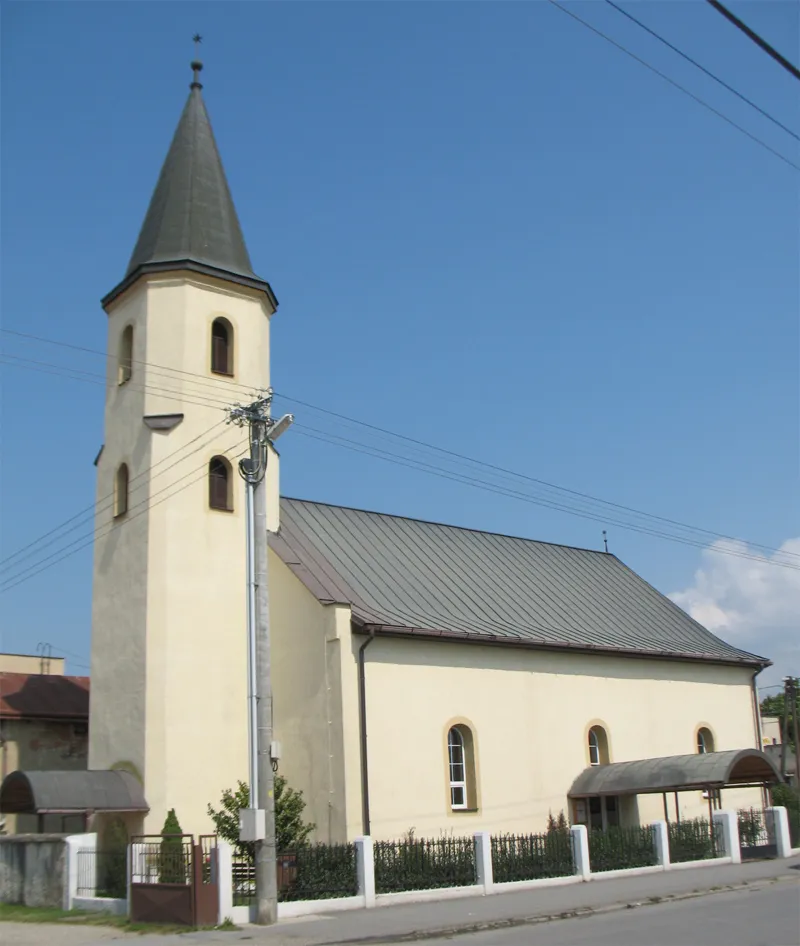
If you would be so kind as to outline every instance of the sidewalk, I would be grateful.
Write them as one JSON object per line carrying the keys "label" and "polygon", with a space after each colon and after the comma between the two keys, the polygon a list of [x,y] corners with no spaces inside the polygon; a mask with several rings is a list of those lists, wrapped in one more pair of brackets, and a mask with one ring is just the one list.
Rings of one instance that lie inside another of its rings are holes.
{"label": "sidewalk", "polygon": [[348,943],[368,944],[406,942],[479,930],[522,926],[583,911],[604,911],[705,892],[709,893],[730,887],[772,882],[800,884],[800,856],[785,860],[763,861],[650,874],[492,895],[327,914],[284,921],[272,928],[249,926],[236,932],[211,931],[165,936],[122,934],[118,931],[50,925],[28,926],[4,923],[0,930],[4,943],[31,946],[83,946],[90,943],[133,938],[141,946],[187,946],[246,942],[255,946],[324,946]]}

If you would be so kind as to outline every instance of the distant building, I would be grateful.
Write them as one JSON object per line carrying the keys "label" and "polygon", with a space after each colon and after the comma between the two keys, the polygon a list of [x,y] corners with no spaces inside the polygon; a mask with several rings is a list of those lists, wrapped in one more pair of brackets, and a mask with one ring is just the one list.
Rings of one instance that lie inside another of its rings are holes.
{"label": "distant building", "polygon": [[[64,658],[44,658],[22,655],[1,654],[0,659],[0,772],[3,779],[12,772],[22,769],[29,771],[70,771],[86,769],[88,760],[89,677],[64,676]],[[0,814],[3,833],[47,831],[82,831],[84,826],[84,816],[50,812],[40,814]]]}
{"label": "distant building", "polygon": [[764,746],[779,745],[783,742],[781,729],[782,725],[782,720],[780,716],[762,715],[762,742]]}

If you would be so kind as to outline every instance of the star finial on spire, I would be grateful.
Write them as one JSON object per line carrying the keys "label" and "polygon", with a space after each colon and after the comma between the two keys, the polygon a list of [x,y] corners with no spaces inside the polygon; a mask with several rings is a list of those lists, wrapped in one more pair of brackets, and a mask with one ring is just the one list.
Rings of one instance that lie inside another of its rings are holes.
{"label": "star finial on spire", "polygon": [[202,35],[196,32],[193,37],[193,41],[195,45],[195,58],[191,63],[191,67],[193,71],[193,80],[190,87],[192,89],[201,89],[202,85],[199,80],[199,74],[203,67],[203,63],[198,59],[199,50],[199,46],[202,42]]}

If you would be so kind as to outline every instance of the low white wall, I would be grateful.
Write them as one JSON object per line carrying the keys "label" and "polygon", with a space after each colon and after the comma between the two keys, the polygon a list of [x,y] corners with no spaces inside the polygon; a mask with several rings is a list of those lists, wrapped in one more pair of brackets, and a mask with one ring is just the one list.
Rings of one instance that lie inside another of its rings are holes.
{"label": "low white wall", "polygon": [[85,912],[106,913],[119,916],[125,916],[128,912],[128,900],[123,898],[76,897],[72,900],[72,909]]}

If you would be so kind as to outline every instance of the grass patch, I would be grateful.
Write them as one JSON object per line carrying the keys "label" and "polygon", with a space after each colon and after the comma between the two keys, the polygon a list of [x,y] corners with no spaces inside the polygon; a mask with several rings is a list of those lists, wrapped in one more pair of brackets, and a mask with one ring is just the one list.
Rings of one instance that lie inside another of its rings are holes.
{"label": "grass patch", "polygon": [[164,934],[193,932],[199,929],[235,931],[239,928],[228,918],[220,926],[192,927],[177,924],[137,923],[130,922],[127,917],[93,912],[67,911],[54,908],[39,908],[13,904],[0,903],[0,922],[33,923],[41,924],[56,923],[111,927],[127,932],[152,933]]}

